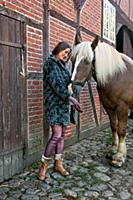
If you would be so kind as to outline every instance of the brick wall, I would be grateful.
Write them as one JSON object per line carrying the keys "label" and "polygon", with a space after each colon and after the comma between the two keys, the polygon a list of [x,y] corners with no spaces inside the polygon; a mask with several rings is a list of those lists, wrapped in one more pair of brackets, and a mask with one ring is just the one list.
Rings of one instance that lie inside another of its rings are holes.
{"label": "brick wall", "polygon": [[83,7],[82,6],[81,14],[81,18],[80,22],[82,26],[91,31],[95,33],[100,35],[101,33],[101,2],[100,0],[96,1],[98,0],[87,0]]}
{"label": "brick wall", "polygon": [[124,12],[128,17],[129,11],[129,0],[121,0],[120,5],[120,7]]}
{"label": "brick wall", "polygon": [[87,85],[86,83],[86,86],[82,89],[81,94],[80,100],[82,108],[83,108],[83,112],[84,113],[80,114],[81,120],[81,131],[83,131],[89,128],[95,127],[96,126],[94,118],[94,115],[92,107],[91,100],[89,92]]}
{"label": "brick wall", "polygon": [[[28,149],[30,154],[37,151],[41,149],[42,145],[43,137],[43,84],[42,80],[43,72],[43,34],[41,29],[33,27],[32,25],[26,25],[26,48],[27,52],[26,59],[26,66],[27,78],[30,73],[31,76],[26,79],[27,95],[27,112],[28,126],[27,133]],[[45,27],[45,29],[49,28],[49,39],[50,51],[58,42],[65,39],[68,43],[72,44],[74,39],[75,29],[74,25],[70,25],[70,22],[76,22],[76,11],[73,0],[50,0],[50,11],[53,10],[59,15],[57,16],[51,16],[49,11],[49,27]],[[82,31],[82,36],[83,40],[93,41],[94,34],[101,35],[101,23],[102,19],[101,6],[102,0],[86,0],[86,1],[82,8],[80,15],[80,25],[93,34],[88,34]],[[25,16],[35,24],[43,24],[43,0],[1,0],[0,5],[2,5],[9,9],[21,14],[21,16]],[[89,92],[87,86],[82,89],[80,98],[81,104],[83,108],[83,114],[80,114],[80,126],[82,132],[88,127],[90,128],[96,126]],[[92,86],[94,98],[99,122],[100,120],[100,105],[95,83],[94,82]],[[125,13],[128,14],[128,5],[129,1],[122,0],[120,6]],[[70,125],[66,132],[66,137],[71,137],[75,126]],[[130,15],[133,20],[133,4],[131,0]],[[103,112],[102,118],[104,122],[107,120],[107,116]],[[63,16],[66,22],[58,18],[58,16]]]}
{"label": "brick wall", "polygon": [[[81,13],[81,17],[80,22],[81,26],[82,26],[91,31],[99,35],[101,35],[101,1],[91,0],[90,1],[86,1],[82,8]],[[81,104],[83,108],[83,114],[81,114],[81,133],[85,131],[85,130],[89,128],[90,129],[97,126],[96,125],[92,104],[89,91],[87,84],[86,87],[83,88],[81,95]],[[96,108],[98,116],[98,118],[100,114],[99,109],[99,101],[97,101],[98,94],[96,89],[93,87],[93,83],[92,86],[94,101]],[[93,37],[85,33],[82,33],[82,40],[85,41],[92,41],[93,39]]]}
{"label": "brick wall", "polygon": [[28,131],[27,129],[28,135],[27,134],[28,143],[28,153],[34,153],[40,150],[42,146],[43,142],[43,82],[38,80],[28,80],[27,83],[27,104],[28,126]]}
{"label": "brick wall", "polygon": [[[35,80],[31,78],[29,79],[31,80],[27,80],[27,107],[28,129],[27,131],[28,153],[31,154],[38,151],[42,148],[43,142],[43,81],[41,80]],[[29,26],[28,25],[26,30],[27,36],[26,35],[27,42],[27,74],[30,73],[36,73],[38,76],[38,73],[42,74],[43,72],[43,35],[42,31],[33,27]]]}
{"label": "brick wall", "polygon": [[56,0],[51,0],[50,3],[50,9],[52,9],[66,17],[72,20],[75,20],[76,18],[76,13],[74,8],[74,4],[72,0],[58,0],[54,1]]}
{"label": "brick wall", "polygon": [[50,17],[50,50],[52,50],[56,44],[60,41],[64,40],[70,44],[72,44],[74,36],[75,30],[75,29],[61,21],[52,17]]}
{"label": "brick wall", "polygon": [[42,6],[43,0],[30,0],[32,1],[26,0],[4,0],[5,4],[6,7],[10,8],[10,9],[22,14],[25,16],[26,16],[36,21],[41,22],[43,21],[43,8]]}
{"label": "brick wall", "polygon": [[41,30],[34,28],[30,26],[27,26],[27,31],[26,29],[27,35],[27,65],[27,71],[30,72],[35,72],[42,73],[43,67],[42,69],[43,63],[43,35]]}

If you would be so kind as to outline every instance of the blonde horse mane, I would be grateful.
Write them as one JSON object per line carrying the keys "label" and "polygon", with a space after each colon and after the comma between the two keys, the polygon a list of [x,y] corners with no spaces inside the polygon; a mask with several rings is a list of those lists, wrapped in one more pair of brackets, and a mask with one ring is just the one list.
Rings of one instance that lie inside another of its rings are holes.
{"label": "blonde horse mane", "polygon": [[126,66],[122,58],[120,53],[113,47],[105,43],[101,43],[99,42],[97,47],[96,48],[96,67],[97,79],[100,83],[105,84],[108,80],[108,78],[113,76],[115,74],[119,72],[123,72],[122,73],[126,70]]}

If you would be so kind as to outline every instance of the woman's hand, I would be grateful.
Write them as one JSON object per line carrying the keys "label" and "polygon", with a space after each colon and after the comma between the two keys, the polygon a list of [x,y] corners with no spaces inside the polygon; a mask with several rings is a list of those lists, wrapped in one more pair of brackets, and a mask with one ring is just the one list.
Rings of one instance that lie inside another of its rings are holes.
{"label": "woman's hand", "polygon": [[70,96],[69,99],[69,100],[77,111],[82,113],[83,112],[81,108],[79,103],[74,97]]}

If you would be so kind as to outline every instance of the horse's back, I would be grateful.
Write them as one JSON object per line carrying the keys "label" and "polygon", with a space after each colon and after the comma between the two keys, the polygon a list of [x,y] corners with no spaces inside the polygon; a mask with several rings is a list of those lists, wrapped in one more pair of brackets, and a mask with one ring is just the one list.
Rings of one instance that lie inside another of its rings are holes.
{"label": "horse's back", "polygon": [[107,84],[103,87],[99,86],[98,89],[99,94],[103,102],[113,108],[114,107],[115,107],[121,103],[123,104],[125,103],[128,107],[129,108],[133,108],[133,60],[124,54],[120,53],[121,56],[126,65],[126,69],[124,72],[120,72],[116,74],[108,80],[108,84]]}
{"label": "horse's back", "polygon": [[131,65],[132,68],[133,66],[133,60],[129,57],[126,55],[122,53],[119,53],[121,56],[124,62],[129,63],[127,64]]}

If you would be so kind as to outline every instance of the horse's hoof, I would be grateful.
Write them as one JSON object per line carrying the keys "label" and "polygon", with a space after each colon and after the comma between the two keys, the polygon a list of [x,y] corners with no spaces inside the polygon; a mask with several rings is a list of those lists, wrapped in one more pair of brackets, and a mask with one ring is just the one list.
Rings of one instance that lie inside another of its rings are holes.
{"label": "horse's hoof", "polygon": [[113,155],[111,164],[116,167],[121,167],[125,161],[126,157],[127,156],[120,153],[116,153],[118,154]]}
{"label": "horse's hoof", "polygon": [[112,160],[111,165],[113,165],[115,167],[121,167],[123,163],[124,162],[120,161]]}

